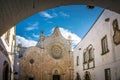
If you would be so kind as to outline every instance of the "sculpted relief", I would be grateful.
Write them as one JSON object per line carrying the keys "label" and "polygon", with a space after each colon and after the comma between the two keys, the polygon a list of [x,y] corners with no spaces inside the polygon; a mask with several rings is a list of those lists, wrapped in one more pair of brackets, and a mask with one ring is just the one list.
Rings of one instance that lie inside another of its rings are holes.
{"label": "sculpted relief", "polygon": [[120,31],[117,19],[115,19],[112,24],[114,32],[113,39],[113,40],[116,45],[120,44]]}

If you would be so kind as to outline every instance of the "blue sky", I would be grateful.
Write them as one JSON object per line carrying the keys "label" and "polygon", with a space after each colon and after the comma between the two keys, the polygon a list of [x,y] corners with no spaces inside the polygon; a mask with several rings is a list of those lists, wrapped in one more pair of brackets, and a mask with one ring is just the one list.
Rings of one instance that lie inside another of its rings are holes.
{"label": "blue sky", "polygon": [[73,5],[69,6],[63,6],[50,9],[45,11],[39,12],[27,18],[20,22],[16,25],[17,43],[19,43],[24,44],[22,45],[27,47],[31,46],[34,46],[39,39],[39,37],[40,31],[44,31],[45,35],[46,36],[50,35],[53,31],[54,27],[58,26],[59,27],[60,27],[61,32],[65,34],[67,34],[63,36],[67,38],[68,35],[71,35],[73,40],[74,45],[76,45],[84,36],[97,19],[103,10],[103,8],[98,7],[92,8],[94,9],[89,9],[84,5]]}

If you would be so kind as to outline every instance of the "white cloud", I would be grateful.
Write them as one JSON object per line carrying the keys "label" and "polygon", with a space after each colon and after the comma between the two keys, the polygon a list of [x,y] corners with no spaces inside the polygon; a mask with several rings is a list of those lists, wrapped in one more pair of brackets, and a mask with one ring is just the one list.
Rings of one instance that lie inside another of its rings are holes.
{"label": "white cloud", "polygon": [[29,40],[25,38],[18,35],[16,37],[16,44],[19,45],[17,44],[22,44],[22,46],[26,47],[35,46],[37,42],[38,41],[30,40]]}
{"label": "white cloud", "polygon": [[61,11],[62,12],[57,13],[53,11],[51,14],[47,12],[43,11],[44,12],[39,12],[40,15],[46,18],[50,19],[51,18],[58,17],[58,15],[62,16],[63,17],[70,17],[70,15],[66,13]]}
{"label": "white cloud", "polygon": [[[68,36],[71,36],[72,44],[72,48],[76,46],[74,45],[76,45],[80,42],[81,38],[74,33],[73,33],[66,29],[59,27],[60,31],[64,38],[68,39]],[[52,31],[52,33],[54,29],[53,27]]]}
{"label": "white cloud", "polygon": [[77,45],[80,41],[82,39],[74,33],[73,33],[66,29],[62,28],[60,28],[61,33],[63,36],[64,37],[67,39],[68,39],[68,36],[71,36],[71,38],[73,46]]}
{"label": "white cloud", "polygon": [[58,13],[62,16],[66,17],[70,17],[71,16],[66,13],[62,12]]}
{"label": "white cloud", "polygon": [[35,24],[31,24],[29,23],[30,26],[26,28],[27,31],[34,30],[34,29],[38,29],[38,27],[39,23],[37,22],[33,23]]}
{"label": "white cloud", "polygon": [[33,33],[32,36],[36,38],[39,38],[39,35]]}
{"label": "white cloud", "polygon": [[44,17],[48,18],[52,18],[54,17],[50,14],[46,12],[40,12],[39,14]]}

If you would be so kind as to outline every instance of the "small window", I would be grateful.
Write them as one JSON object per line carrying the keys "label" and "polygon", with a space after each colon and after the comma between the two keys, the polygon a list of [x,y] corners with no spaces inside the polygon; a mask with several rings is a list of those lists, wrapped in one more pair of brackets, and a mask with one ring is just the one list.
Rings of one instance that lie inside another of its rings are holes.
{"label": "small window", "polygon": [[108,47],[107,38],[106,34],[102,39],[101,41],[102,51],[102,55],[108,52],[109,52]]}
{"label": "small window", "polygon": [[106,68],[108,69],[105,69],[105,80],[111,80],[111,73],[110,68]]}
{"label": "small window", "polygon": [[79,66],[79,56],[77,56],[77,66]]}

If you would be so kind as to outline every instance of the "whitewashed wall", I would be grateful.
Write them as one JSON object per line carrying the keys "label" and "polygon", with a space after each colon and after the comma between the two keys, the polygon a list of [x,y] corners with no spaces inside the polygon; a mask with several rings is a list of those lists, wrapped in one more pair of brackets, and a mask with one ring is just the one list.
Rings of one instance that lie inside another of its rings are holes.
{"label": "whitewashed wall", "polygon": [[16,43],[16,38],[15,40],[16,32],[16,27],[14,25],[10,30],[9,43],[7,44],[5,40],[5,37],[6,33],[4,33],[1,37],[1,39],[7,51],[10,61],[12,72],[11,79],[13,80],[13,76],[14,72],[13,72],[14,58],[14,50]]}
{"label": "whitewashed wall", "polygon": [[[108,10],[104,10],[100,17],[98,19],[95,23],[91,29],[87,34],[80,42],[75,48],[74,51],[74,59],[75,65],[74,63],[75,68],[75,72],[74,75],[77,72],[79,72],[81,77],[82,77],[83,80],[83,77],[85,71],[90,71],[92,80],[105,80],[105,78],[104,69],[109,68],[111,69],[111,75],[112,79],[110,80],[119,80],[120,78],[120,45],[118,45],[116,46],[113,42],[113,33],[114,35],[112,23],[114,19],[117,19],[119,24],[118,23],[119,27],[120,30],[120,14],[118,14],[114,12]],[[83,50],[90,45],[91,44],[92,44],[94,48],[95,67],[96,68],[85,70],[83,70]],[[108,46],[109,52],[107,54],[103,55],[101,55],[102,53],[101,40],[106,34],[107,36]],[[79,57],[80,65],[78,66],[76,66],[76,58],[79,54],[80,59]],[[105,21],[105,19],[106,19],[109,18],[109,21]],[[81,50],[78,49],[81,48]]]}

